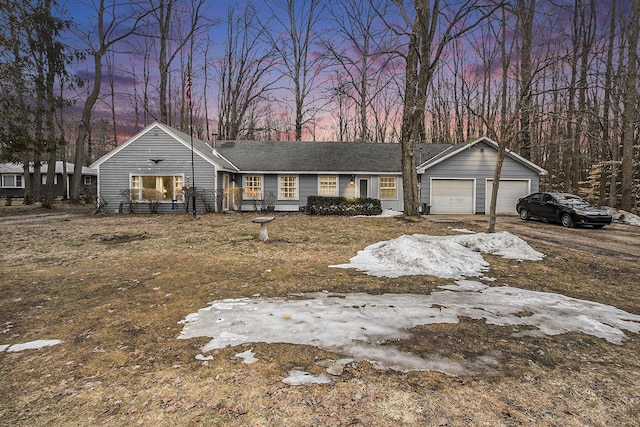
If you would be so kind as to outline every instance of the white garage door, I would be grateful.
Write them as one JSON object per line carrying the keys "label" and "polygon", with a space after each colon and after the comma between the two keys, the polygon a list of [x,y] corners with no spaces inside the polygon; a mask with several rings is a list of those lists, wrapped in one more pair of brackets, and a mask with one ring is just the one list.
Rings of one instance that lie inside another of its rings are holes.
{"label": "white garage door", "polygon": [[474,179],[465,180],[439,179],[432,179],[431,184],[431,214],[474,214]]}
{"label": "white garage door", "polygon": [[[529,194],[530,185],[528,180],[501,180],[498,192],[496,207],[496,214],[511,214],[516,215],[515,206],[518,199]],[[492,189],[493,185],[493,180],[488,180],[486,188],[485,209],[485,213],[489,215]]]}

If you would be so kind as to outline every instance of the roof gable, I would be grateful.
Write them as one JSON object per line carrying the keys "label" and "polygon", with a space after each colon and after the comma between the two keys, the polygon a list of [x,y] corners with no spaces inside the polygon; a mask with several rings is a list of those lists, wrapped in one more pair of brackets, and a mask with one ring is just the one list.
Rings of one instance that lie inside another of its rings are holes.
{"label": "roof gable", "polygon": [[[498,149],[498,143],[487,137],[482,137],[473,141],[458,145],[454,145],[420,164],[418,167],[418,173],[424,173],[425,170],[434,166],[479,143],[483,143],[493,148],[497,151]],[[506,149],[506,156],[530,169],[535,171],[540,175],[546,175],[547,171],[530,161],[524,158],[511,150]]]}
{"label": "roof gable", "polygon": [[[102,164],[127,147],[134,143],[142,136],[154,131],[160,130],[171,136],[174,140],[191,150],[191,136],[158,122],[154,122],[146,127],[141,131],[93,163],[90,167],[97,168]],[[222,156],[217,153],[205,142],[197,138],[193,138],[193,153],[215,166],[221,170],[237,171],[237,168],[230,162]]]}

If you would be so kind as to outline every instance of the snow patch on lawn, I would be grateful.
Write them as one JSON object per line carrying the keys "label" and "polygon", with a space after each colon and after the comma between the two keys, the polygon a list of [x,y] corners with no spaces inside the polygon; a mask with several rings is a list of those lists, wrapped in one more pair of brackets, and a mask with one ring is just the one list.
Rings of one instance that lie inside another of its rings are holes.
{"label": "snow patch on lawn", "polygon": [[211,341],[201,349],[205,352],[245,343],[261,342],[302,344],[315,346],[360,360],[369,361],[379,368],[390,368],[403,371],[414,370],[434,370],[453,375],[461,375],[487,371],[495,362],[491,358],[465,361],[457,361],[435,356],[427,360],[398,350],[388,343],[412,337],[409,331],[413,326],[441,323],[456,324],[462,316],[485,321],[489,324],[530,326],[536,328],[525,333],[532,335],[554,335],[570,332],[580,332],[601,338],[615,344],[621,344],[626,338],[622,330],[640,333],[640,316],[609,306],[550,293],[530,291],[507,286],[491,287],[476,281],[461,280],[429,295],[399,294],[372,295],[360,293],[345,294],[323,293],[306,293],[284,298],[242,298],[217,301],[193,314],[183,321],[184,327],[179,338],[210,337]]}
{"label": "snow patch on lawn", "polygon": [[355,218],[383,218],[394,217],[403,215],[403,212],[392,210],[394,209],[385,209],[380,213],[382,214],[374,215],[358,215],[352,216]]}
{"label": "snow patch on lawn", "polygon": [[418,234],[401,236],[393,240],[380,242],[367,246],[350,259],[348,264],[331,265],[336,268],[354,268],[375,276],[392,278],[409,275],[430,275],[446,278],[478,277],[488,270],[489,264],[480,254],[485,253],[520,260],[541,260],[545,255],[533,249],[523,240],[507,232],[498,233],[481,233],[447,236],[431,236]]}
{"label": "snow patch on lawn", "polygon": [[282,382],[294,386],[306,384],[324,384],[332,382],[332,379],[327,374],[313,375],[305,371],[294,369],[289,372],[289,376],[283,379]]}
{"label": "snow patch on lawn", "polygon": [[250,349],[246,351],[241,353],[235,354],[235,357],[243,359],[243,363],[247,364],[251,364],[258,361],[258,360],[253,352],[253,349]]}
{"label": "snow patch on lawn", "polygon": [[4,351],[9,352],[18,352],[26,350],[39,349],[44,347],[58,345],[64,341],[58,340],[37,340],[33,341],[19,344],[9,345],[0,345],[0,352]]}
{"label": "snow patch on lawn", "polygon": [[[367,361],[382,369],[439,371],[453,376],[483,374],[492,374],[502,359],[499,350],[492,350],[473,359],[457,360],[434,354],[423,358],[397,349],[392,343],[397,340],[412,338],[410,329],[419,325],[458,323],[461,317],[483,320],[488,324],[506,326],[526,326],[525,330],[514,335],[548,336],[571,332],[579,332],[604,339],[614,344],[622,344],[627,337],[623,331],[640,333],[640,316],[606,305],[551,293],[531,291],[508,286],[491,287],[478,281],[462,278],[482,275],[490,265],[480,254],[485,253],[518,260],[541,260],[545,255],[534,250],[525,242],[507,232],[487,234],[483,233],[448,236],[407,235],[368,246],[345,264],[333,267],[356,268],[376,276],[430,275],[458,279],[455,284],[443,285],[429,295],[401,294],[370,295],[362,293],[340,294],[325,292],[297,294],[284,298],[263,298],[259,295],[249,298],[219,300],[185,317],[179,338],[210,337],[211,341],[202,348],[203,352],[246,343],[285,343],[309,345],[338,353],[358,361]],[[315,376],[300,370],[293,370],[284,382],[293,385],[328,382],[332,378],[325,375]],[[347,362],[342,360],[327,373],[340,373]],[[483,276],[481,280],[492,280]]]}

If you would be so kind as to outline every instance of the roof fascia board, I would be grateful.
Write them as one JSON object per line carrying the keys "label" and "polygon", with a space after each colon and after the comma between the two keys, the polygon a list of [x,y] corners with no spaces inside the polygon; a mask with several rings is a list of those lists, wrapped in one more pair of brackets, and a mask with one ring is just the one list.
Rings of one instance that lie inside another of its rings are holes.
{"label": "roof fascia board", "polygon": [[297,174],[304,175],[302,174],[321,175],[388,175],[401,175],[401,171],[393,172],[383,172],[355,171],[334,171],[336,170],[328,171],[292,171],[288,170],[274,171],[246,170],[238,170],[238,173],[245,174]]}

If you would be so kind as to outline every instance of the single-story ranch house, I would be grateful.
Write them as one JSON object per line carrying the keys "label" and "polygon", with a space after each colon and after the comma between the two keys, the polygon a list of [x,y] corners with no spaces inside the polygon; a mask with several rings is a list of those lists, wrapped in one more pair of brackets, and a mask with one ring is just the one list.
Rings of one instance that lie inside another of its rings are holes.
{"label": "single-story ranch house", "polygon": [[[392,143],[296,142],[221,141],[208,143],[190,136],[171,127],[155,122],[141,131],[91,165],[98,170],[98,202],[106,211],[160,212],[185,212],[191,197],[185,197],[185,190],[195,185],[197,197],[197,211],[213,211],[271,209],[277,211],[298,211],[303,209],[310,195],[378,198],[384,209],[403,210],[403,192],[401,174],[401,146]],[[431,214],[481,214],[488,211],[498,144],[487,137],[463,144],[421,144],[418,151],[419,190],[421,206],[430,207]],[[515,204],[518,198],[539,190],[539,176],[546,174],[545,170],[512,152],[508,152],[503,166],[497,206],[498,213],[515,213]]]}
{"label": "single-story ranch house", "polygon": [[[0,197],[7,198],[23,198],[25,189],[24,168],[23,163],[2,163],[0,166]],[[66,163],[67,179],[64,179],[63,161],[57,161],[55,167],[54,187],[53,189],[55,198],[60,198],[69,193],[71,182],[74,172],[74,163]],[[82,188],[85,195],[92,196],[96,195],[97,179],[97,170],[86,167],[82,167]],[[47,162],[41,165],[40,190],[40,194],[44,194],[46,190],[46,183],[48,167]],[[37,184],[34,181],[34,166],[30,165],[29,170],[32,186]]]}

